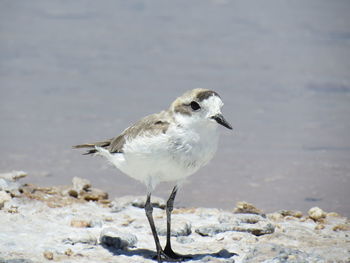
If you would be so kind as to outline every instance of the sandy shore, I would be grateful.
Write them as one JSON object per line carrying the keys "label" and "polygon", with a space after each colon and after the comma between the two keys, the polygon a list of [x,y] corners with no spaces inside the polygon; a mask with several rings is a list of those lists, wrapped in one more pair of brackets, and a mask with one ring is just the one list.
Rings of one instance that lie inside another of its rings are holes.
{"label": "sandy shore", "polygon": [[[88,180],[74,177],[72,185],[64,186],[40,187],[28,184],[22,185],[19,180],[26,175],[22,171],[0,175],[0,262],[14,263],[47,262],[156,262],[152,259],[155,254],[154,242],[143,208],[145,196],[130,196],[109,200],[108,194],[101,190],[93,188]],[[307,215],[297,211],[284,210],[268,214],[245,202],[239,202],[235,208],[231,210],[200,208],[175,208],[173,214],[173,247],[176,252],[193,257],[187,262],[274,262],[350,262],[350,220],[336,213],[326,212],[317,207],[310,209]],[[165,244],[166,218],[164,209],[165,201],[159,198],[153,198],[155,220],[162,244]]]}

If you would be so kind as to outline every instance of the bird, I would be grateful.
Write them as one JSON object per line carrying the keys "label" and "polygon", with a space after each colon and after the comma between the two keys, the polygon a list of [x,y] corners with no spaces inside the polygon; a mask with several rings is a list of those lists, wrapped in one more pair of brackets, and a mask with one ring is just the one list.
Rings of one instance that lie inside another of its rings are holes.
{"label": "bird", "polygon": [[[171,246],[171,214],[173,210],[174,201],[179,188],[186,178],[196,172],[213,158],[218,146],[219,135],[218,126],[221,125],[232,130],[232,126],[225,119],[221,111],[223,104],[222,100],[217,92],[207,89],[197,88],[186,92],[172,102],[169,108],[158,113],[146,116],[127,128],[119,135],[107,140],[76,145],[72,148],[88,148],[84,155],[100,155],[104,157],[113,165],[125,174],[145,184],[147,191],[147,195],[145,203],[145,211],[153,236],[157,253],[156,258],[158,262],[168,261],[177,262],[185,260],[187,257],[174,252]],[[166,203],[167,231],[166,244],[163,250],[160,243],[153,218],[151,198],[152,192],[160,182],[174,182],[174,187]]]}

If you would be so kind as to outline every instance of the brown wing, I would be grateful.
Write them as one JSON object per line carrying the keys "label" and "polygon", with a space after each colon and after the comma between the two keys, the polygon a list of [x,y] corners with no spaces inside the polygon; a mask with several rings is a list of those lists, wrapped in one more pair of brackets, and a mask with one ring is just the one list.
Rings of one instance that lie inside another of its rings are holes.
{"label": "brown wing", "polygon": [[83,154],[92,154],[96,152],[95,146],[103,147],[103,148],[107,149],[112,153],[123,153],[123,147],[126,141],[133,138],[144,135],[155,135],[161,133],[166,133],[167,130],[170,124],[168,121],[169,119],[169,113],[165,111],[155,114],[147,116],[125,130],[120,135],[109,140],[94,143],[90,143],[73,146],[73,148],[93,148]]}
{"label": "brown wing", "polygon": [[89,150],[87,150],[87,152],[83,154],[85,155],[92,154],[98,151],[95,148],[95,146],[103,147],[104,148],[108,147],[113,139],[109,139],[111,140],[108,140],[100,142],[89,143],[77,145],[76,145],[72,147],[76,149],[79,148],[93,148]]}

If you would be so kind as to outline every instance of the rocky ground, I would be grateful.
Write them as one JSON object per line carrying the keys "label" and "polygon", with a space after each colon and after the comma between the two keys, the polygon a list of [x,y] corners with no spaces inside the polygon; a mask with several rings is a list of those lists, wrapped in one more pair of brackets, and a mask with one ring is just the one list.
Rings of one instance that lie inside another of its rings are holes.
{"label": "rocky ground", "polygon": [[[107,193],[92,187],[88,181],[80,178],[74,178],[71,186],[40,187],[27,184],[21,185],[18,180],[27,175],[23,172],[13,172],[0,175],[0,263],[64,262],[154,262],[155,249],[152,235],[143,209],[145,196],[130,196],[109,200]],[[232,211],[203,208],[176,208],[173,212],[173,228],[172,237],[173,247],[178,253],[192,256],[187,262],[240,262],[244,263],[257,262],[273,263],[286,262],[300,263],[305,262],[350,262],[350,220],[332,212],[328,213],[317,207],[310,209],[306,216],[297,211],[284,210],[269,214],[265,214],[250,204],[240,201]],[[166,220],[164,199],[153,198],[154,216],[161,242],[165,244]]]}

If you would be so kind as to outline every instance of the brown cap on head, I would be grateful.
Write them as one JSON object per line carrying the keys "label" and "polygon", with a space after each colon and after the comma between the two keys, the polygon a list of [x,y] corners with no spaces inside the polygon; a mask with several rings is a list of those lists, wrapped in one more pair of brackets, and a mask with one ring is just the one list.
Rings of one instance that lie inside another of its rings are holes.
{"label": "brown cap on head", "polygon": [[190,116],[192,114],[192,110],[188,107],[184,105],[189,105],[192,101],[199,102],[201,102],[209,97],[214,95],[220,97],[219,94],[214,91],[208,89],[204,89],[198,88],[186,92],[175,100],[171,105],[170,108],[173,112],[178,113],[179,113]]}

